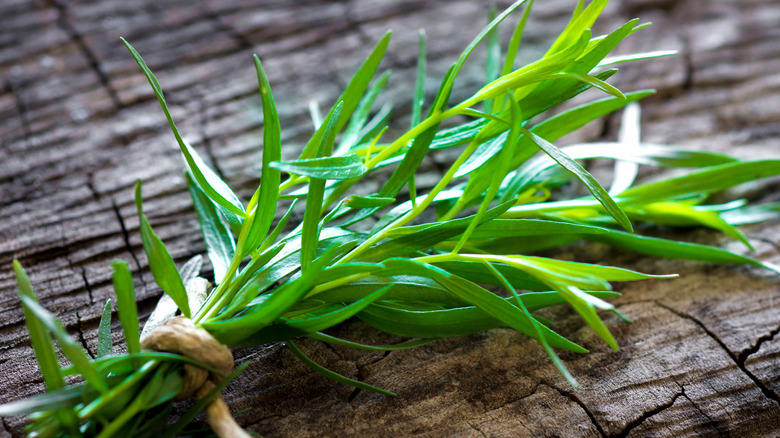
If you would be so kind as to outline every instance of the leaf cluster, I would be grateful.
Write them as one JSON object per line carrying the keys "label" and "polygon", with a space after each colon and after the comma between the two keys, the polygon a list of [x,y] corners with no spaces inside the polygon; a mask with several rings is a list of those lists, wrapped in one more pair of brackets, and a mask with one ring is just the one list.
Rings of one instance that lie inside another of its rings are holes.
{"label": "leaf cluster", "polygon": [[[426,95],[426,37],[421,32],[409,130],[395,139],[386,139],[389,106],[373,111],[391,73],[378,71],[391,36],[384,34],[324,118],[313,110],[315,132],[295,160],[281,161],[281,124],[271,88],[259,57],[254,57],[263,111],[262,171],[258,188],[246,203],[210,169],[179,133],[157,79],[134,48],[123,40],[148,80],[163,109],[185,161],[187,181],[213,271],[213,288],[203,302],[186,285],[200,270],[199,258],[179,269],[143,213],[140,181],[135,191],[142,241],[155,281],[180,312],[233,349],[282,341],[305,363],[328,378],[390,396],[391,392],[342,376],[315,363],[294,341],[303,337],[352,348],[396,350],[498,327],[509,327],[539,341],[559,371],[575,386],[576,382],[555,352],[559,349],[582,353],[588,350],[555,332],[553,323],[535,314],[539,309],[567,303],[614,350],[619,346],[597,311],[619,312],[606,300],[617,295],[609,283],[661,277],[620,268],[534,256],[534,252],[581,240],[593,241],[649,255],[718,263],[742,263],[767,267],[754,258],[715,247],[635,234],[632,223],[710,227],[751,246],[736,225],[778,218],[778,205],[749,206],[743,201],[709,204],[710,195],[739,184],[780,173],[780,160],[742,161],[730,156],[643,143],[640,138],[638,101],[652,93],[652,89],[623,93],[605,81],[615,74],[614,64],[666,56],[670,51],[608,57],[617,44],[646,26],[634,19],[606,34],[594,36],[589,31],[608,1],[579,2],[569,23],[541,59],[519,68],[515,62],[533,0],[520,0],[501,13],[496,13],[450,68],[430,101]],[[0,407],[0,415],[30,414],[30,431],[42,435],[150,436],[164,430],[168,437],[179,432],[204,401],[174,426],[164,429],[171,402],[181,388],[180,368],[189,358],[141,350],[132,280],[125,262],[113,262],[118,313],[128,352],[114,355],[110,332],[111,302],[106,305],[100,325],[98,359],[90,360],[53,315],[41,308],[19,263],[14,266],[33,344],[49,393]],[[554,142],[595,119],[625,107],[619,141],[558,147]],[[487,48],[487,84],[464,101],[451,103],[452,86],[468,59],[482,42]],[[327,329],[353,316],[380,330],[411,339],[396,345],[372,346],[326,334]],[[424,157],[444,149],[458,149],[459,155],[432,188],[422,190],[415,184]],[[606,189],[580,163],[597,157],[616,161],[612,187]],[[639,166],[695,169],[680,176],[636,185]],[[525,6],[506,49],[500,45],[497,28],[512,12]],[[383,167],[393,169],[377,192],[366,195],[355,187]],[[548,111],[593,88],[595,99],[549,116]],[[574,199],[562,198],[561,186],[582,183],[589,195]],[[83,376],[84,384],[66,386],[63,377],[74,373]],[[60,367],[51,336],[72,365]],[[301,223],[290,223],[298,201],[305,204]]]}

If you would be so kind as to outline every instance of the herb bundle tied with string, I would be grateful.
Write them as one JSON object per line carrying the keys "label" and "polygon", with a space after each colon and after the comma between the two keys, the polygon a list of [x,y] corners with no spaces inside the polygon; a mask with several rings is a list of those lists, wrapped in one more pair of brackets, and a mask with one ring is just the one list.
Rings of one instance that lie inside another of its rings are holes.
{"label": "herb bundle tied with string", "polygon": [[[316,129],[296,160],[282,161],[281,125],[271,88],[259,58],[254,57],[263,111],[262,171],[259,186],[246,204],[208,167],[177,130],[157,79],[134,48],[123,40],[153,88],[185,159],[187,181],[215,277],[208,281],[198,277],[202,262],[198,256],[179,269],[143,213],[140,181],[135,186],[142,241],[153,277],[165,294],[141,333],[130,270],[124,261],[113,262],[117,312],[126,343],[126,353],[114,354],[111,333],[112,303],[107,301],[99,326],[98,357],[91,360],[56,317],[41,306],[20,263],[13,264],[30,337],[48,393],[0,406],[0,415],[29,415],[29,436],[157,437],[178,435],[203,408],[218,436],[246,436],[231,416],[219,393],[247,364],[234,368],[231,350],[281,341],[314,371],[345,384],[391,396],[392,392],[340,375],[312,361],[295,343],[303,336],[336,345],[371,350],[399,350],[499,327],[509,327],[537,340],[569,383],[578,385],[556,353],[556,349],[584,353],[588,351],[552,330],[552,322],[534,314],[541,309],[566,303],[611,347],[619,346],[596,311],[611,311],[626,319],[606,300],[617,295],[609,283],[673,276],[651,275],[617,267],[558,260],[531,254],[578,241],[594,241],[648,255],[708,262],[746,264],[778,270],[754,258],[711,246],[634,234],[631,222],[676,226],[705,226],[751,245],[735,226],[780,218],[780,204],[747,205],[742,199],[720,204],[707,203],[712,195],[745,182],[780,174],[780,160],[744,161],[724,154],[680,149],[640,142],[638,100],[653,94],[652,89],[623,93],[605,81],[618,71],[612,65],[674,54],[666,51],[609,56],[620,42],[646,26],[635,19],[604,35],[593,36],[590,30],[608,0],[579,1],[569,22],[542,58],[517,69],[515,60],[533,0],[520,0],[492,19],[448,70],[434,96],[425,96],[426,60],[424,34],[420,33],[416,81],[408,130],[397,138],[387,138],[388,108],[371,112],[389,78],[389,72],[374,78],[391,36],[382,37],[323,119],[313,112]],[[552,143],[591,121],[625,107],[617,143],[586,143],[560,148]],[[451,103],[452,86],[472,52],[482,43],[487,46],[487,84],[462,102]],[[396,345],[373,346],[328,335],[327,329],[353,316],[389,334],[410,338]],[[419,191],[414,181],[424,157],[446,149],[461,152],[432,188]],[[605,158],[616,162],[611,188],[605,189],[577,160]],[[681,175],[642,184],[635,183],[640,165],[691,169]],[[521,7],[522,11],[506,48],[502,50],[496,27]],[[384,168],[389,175],[376,193],[366,194],[359,184]],[[168,417],[174,401],[193,396],[199,400],[172,424]],[[589,90],[593,100],[552,115],[548,111]],[[590,195],[569,200],[559,188],[568,184],[584,184]],[[301,223],[290,221],[298,204],[304,204]],[[70,363],[62,366],[56,352],[57,346]],[[82,376],[76,383],[66,384],[66,376]]]}

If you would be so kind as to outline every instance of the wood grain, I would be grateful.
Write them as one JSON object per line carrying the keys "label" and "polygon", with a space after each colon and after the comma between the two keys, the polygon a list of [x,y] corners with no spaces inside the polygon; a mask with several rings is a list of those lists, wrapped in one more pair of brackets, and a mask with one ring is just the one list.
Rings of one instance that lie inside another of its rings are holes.
{"label": "wood grain", "polygon": [[[204,251],[185,187],[178,149],[147,83],[117,37],[127,37],[157,73],[183,135],[246,200],[259,180],[262,122],[250,54],[257,53],[264,59],[282,119],[285,158],[295,155],[311,131],[307,107],[309,100],[329,107],[373,44],[388,29],[395,31],[385,66],[394,70],[387,98],[395,104],[398,126],[404,125],[412,90],[418,28],[425,28],[429,39],[429,90],[484,23],[485,5],[474,1],[282,0],[156,0],[124,1],[7,0],[0,3],[0,371],[0,400],[14,400],[43,391],[15,292],[10,260],[17,258],[25,265],[44,306],[58,315],[91,354],[95,352],[98,317],[111,291],[109,261],[121,257],[133,267],[141,315],[147,317],[159,296],[143,253],[132,198],[132,184],[141,177],[150,220],[178,263]],[[302,341],[306,353],[338,372],[399,393],[390,399],[328,381],[305,367],[280,345],[238,352],[238,359],[254,361],[224,395],[234,411],[250,409],[237,420],[252,431],[269,436],[769,436],[780,436],[780,281],[776,275],[757,269],[649,259],[601,246],[573,246],[557,256],[613,264],[658,273],[680,272],[679,279],[616,285],[625,294],[614,303],[636,322],[629,325],[607,315],[606,321],[622,348],[612,352],[568,309],[553,310],[560,331],[593,351],[587,355],[561,355],[582,386],[575,390],[562,379],[536,343],[503,329],[389,354],[359,352]],[[643,103],[643,139],[731,153],[744,158],[779,157],[780,133],[780,4],[770,0],[677,1],[626,0],[611,2],[598,30],[605,31],[636,15],[655,24],[618,48],[621,52],[677,48],[681,55],[623,69],[614,82],[624,90],[655,87],[659,93]],[[574,1],[538,1],[524,41],[523,61],[543,53],[552,36],[565,24]],[[780,225],[776,223],[746,228],[760,259],[777,263]],[[616,118],[595,123],[567,140],[615,138]],[[396,340],[349,321],[333,333],[380,343]],[[479,54],[456,87],[462,97],[483,81]],[[753,200],[778,200],[779,182],[775,180],[741,190]],[[711,232],[679,231],[674,237],[743,249]],[[20,434],[23,418],[6,418],[0,425],[1,436]],[[446,156],[434,156],[422,185],[433,183]]]}

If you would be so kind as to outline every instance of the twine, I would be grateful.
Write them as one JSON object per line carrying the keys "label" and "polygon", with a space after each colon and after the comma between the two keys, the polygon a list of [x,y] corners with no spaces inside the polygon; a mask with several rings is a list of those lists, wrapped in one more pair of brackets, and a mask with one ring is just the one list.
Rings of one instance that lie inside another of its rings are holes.
{"label": "twine", "polygon": [[[178,354],[205,364],[219,372],[215,374],[193,365],[184,364],[183,387],[177,398],[181,400],[194,396],[200,399],[204,397],[215,388],[217,383],[230,374],[234,366],[234,360],[230,349],[219,342],[205,330],[197,327],[189,318],[178,316],[170,319],[150,332],[144,339],[141,346],[145,349]],[[205,409],[210,426],[219,438],[247,438],[251,437],[236,422],[222,396],[218,394]]]}

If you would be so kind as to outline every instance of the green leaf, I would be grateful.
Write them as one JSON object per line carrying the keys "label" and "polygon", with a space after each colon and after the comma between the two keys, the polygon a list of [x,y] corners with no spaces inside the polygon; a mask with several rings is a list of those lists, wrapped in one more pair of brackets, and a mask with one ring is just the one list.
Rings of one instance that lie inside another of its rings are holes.
{"label": "green leaf", "polygon": [[672,56],[678,54],[678,51],[674,50],[663,50],[659,51],[655,51],[622,55],[611,56],[603,59],[597,66],[599,67],[623,63],[656,58],[661,57]]}
{"label": "green leaf", "polygon": [[[321,212],[324,194],[325,178],[319,177],[312,177],[309,183],[309,192],[306,199],[303,221],[301,227],[301,241],[300,264],[302,271],[306,271],[314,260],[317,244],[319,240]],[[315,160],[330,156],[336,133],[337,122],[340,116],[341,104],[339,103],[329,115],[324,124],[326,128],[322,141],[317,150]],[[355,155],[359,165],[363,166],[362,161]]]}
{"label": "green leaf", "polygon": [[711,246],[628,233],[617,230],[605,229],[605,233],[582,235],[586,239],[601,242],[609,245],[644,254],[659,257],[703,261],[713,263],[747,264],[757,266],[763,266],[761,262],[755,259]]}
{"label": "green leaf", "polygon": [[608,233],[612,230],[586,225],[547,220],[529,219],[494,219],[484,223],[475,229],[471,237],[473,239],[503,239],[511,237],[519,237],[558,234],[603,234]]}
{"label": "green leaf", "polygon": [[378,120],[369,120],[372,106],[379,94],[383,91],[387,84],[391,73],[388,71],[381,75],[368,90],[361,99],[350,119],[344,131],[342,138],[334,155],[342,155],[356,146],[364,139],[366,134],[365,129],[371,130],[374,128],[370,125],[376,124]]}
{"label": "green leaf", "polygon": [[421,339],[406,341],[397,344],[387,345],[381,345],[377,346],[364,344],[350,341],[321,333],[308,334],[307,337],[324,342],[330,343],[341,346],[358,349],[373,351],[393,351],[413,348],[434,342],[437,339]]}
{"label": "green leaf", "polygon": [[140,228],[143,245],[149,262],[149,266],[156,282],[164,292],[172,298],[184,316],[189,318],[191,314],[185,288],[179,273],[170,255],[162,241],[157,237],[142,210],[142,204],[141,181],[137,180],[135,190],[135,200],[140,221]]}
{"label": "green leaf", "polygon": [[701,193],[715,193],[739,184],[780,174],[780,160],[761,160],[759,161],[745,161],[728,163],[717,166],[713,166],[682,176],[636,186],[621,193],[619,199],[623,202],[650,202],[700,194]]}
{"label": "green leaf", "polygon": [[141,56],[125,39],[120,38],[138,64],[152,87],[172,130],[190,171],[201,188],[211,199],[223,208],[241,218],[246,217],[241,203],[232,191],[200,158],[189,145],[184,142],[172,118],[159,83]]}
{"label": "green leaf", "polygon": [[50,389],[47,393],[32,396],[21,400],[0,405],[0,417],[24,415],[38,412],[55,411],[53,410],[72,408],[79,404],[85,391],[86,385],[79,385],[55,389]]}
{"label": "green leaf", "polygon": [[630,221],[624,212],[618,206],[615,201],[590,173],[585,170],[582,166],[545,139],[523,128],[519,128],[524,135],[532,140],[535,144],[560,165],[577,177],[603,206],[608,213],[613,216],[620,225],[625,229],[629,231],[634,231]]}
{"label": "green leaf", "polygon": [[258,79],[263,111],[263,145],[262,170],[259,199],[256,206],[251,213],[253,220],[249,233],[247,249],[253,250],[268,233],[275,215],[281,177],[281,172],[271,167],[271,163],[281,160],[281,130],[279,118],[270,85],[259,58],[255,54],[254,58]]}
{"label": "green leaf", "polygon": [[290,340],[285,342],[290,350],[304,363],[318,373],[332,380],[358,388],[377,393],[382,395],[394,397],[396,394],[371,385],[366,383],[345,377],[322,366],[313,361],[309,358],[299,349],[295,343]]}
{"label": "green leaf", "polygon": [[[499,76],[505,76],[511,73],[514,69],[514,63],[520,47],[524,30],[533,5],[533,0],[529,0],[527,5],[524,10],[522,15],[514,29],[509,43],[502,68]],[[504,96],[502,95],[495,99],[492,111],[494,113],[498,113],[504,106]]]}
{"label": "green leaf", "polygon": [[[500,76],[500,67],[501,48],[499,36],[497,28],[493,28],[487,35],[486,46],[487,50],[485,72],[486,70],[486,83],[490,83]],[[488,20],[489,22],[496,18],[497,14],[497,10],[494,6],[489,9]],[[494,102],[490,101],[485,101],[485,113],[492,113],[494,109],[493,106]]]}
{"label": "green leaf", "polygon": [[584,51],[590,38],[590,32],[586,30],[582,34],[579,39],[570,46],[563,50],[541,59],[515,71],[507,75],[501,77],[482,88],[470,99],[465,102],[469,103],[482,101],[486,99],[490,99],[512,90],[516,90],[521,87],[546,79],[548,75],[555,73],[571,63]]}
{"label": "green leaf", "polygon": [[195,183],[188,173],[187,183],[198,218],[203,238],[214,273],[214,281],[216,285],[223,281],[235,252],[236,244],[229,225],[225,223],[215,205]]}
{"label": "green leaf", "polygon": [[455,80],[466,61],[477,46],[484,39],[507,17],[524,3],[529,0],[518,0],[508,7],[499,15],[494,18],[469,44],[463,51],[457,61],[451,68],[447,75],[440,92],[432,107],[432,111],[437,111],[443,109],[446,105]]}
{"label": "green leaf", "polygon": [[105,357],[113,354],[113,343],[111,330],[112,308],[111,299],[108,299],[104,307],[102,315],[99,324],[98,334],[97,357]]}
{"label": "green leaf", "polygon": [[97,371],[90,362],[90,358],[80,345],[69,336],[66,329],[59,320],[54,315],[42,308],[34,298],[27,295],[20,295],[20,298],[27,309],[32,313],[33,317],[38,319],[51,333],[57,341],[60,348],[65,355],[84,378],[89,385],[99,392],[103,393],[107,391],[108,387],[104,378]]}
{"label": "green leaf", "polygon": [[[429,276],[459,298],[470,303],[504,324],[523,333],[532,338],[537,338],[538,336],[535,330],[524,317],[520,309],[511,304],[506,300],[469,281],[425,263],[396,258],[396,259],[387,260],[385,264],[389,267],[396,265],[404,268],[411,272]],[[585,349],[561,337],[548,329],[543,330],[551,345],[577,352],[588,352]]]}
{"label": "green leaf", "polygon": [[342,156],[325,157],[313,158],[289,161],[279,161],[271,163],[271,167],[297,175],[307,176],[311,178],[338,180],[345,180],[359,177],[365,174],[369,170],[364,164],[360,156],[354,153]]}
{"label": "green leaf", "polygon": [[475,219],[481,223],[489,221],[497,217],[511,207],[512,202],[499,205],[487,211],[480,218],[475,215],[464,218],[443,222],[396,228],[388,232],[387,236],[392,238],[368,249],[359,259],[363,261],[381,261],[386,258],[403,256],[418,250],[425,250],[441,242],[464,232]]}
{"label": "green leaf", "polygon": [[308,317],[298,318],[271,325],[259,331],[241,343],[241,347],[255,345],[259,345],[286,340],[315,333],[336,325],[353,316],[383,296],[393,285],[388,285],[346,306],[339,305],[337,309],[324,314]]}
{"label": "green leaf", "polygon": [[[30,337],[30,342],[32,346],[45,384],[48,391],[58,391],[65,387],[65,383],[60,371],[59,361],[54,348],[54,344],[45,324],[22,299],[22,306],[25,317],[25,321]],[[30,280],[18,260],[14,259],[12,263],[17,284],[17,294],[37,303],[37,299],[34,293]],[[78,429],[78,421],[74,411],[69,409],[61,409],[56,412],[56,418],[64,425],[65,429],[75,434]]]}
{"label": "green leaf", "polygon": [[[340,131],[350,118],[355,110],[364,94],[367,87],[386,51],[392,33],[388,31],[376,45],[371,53],[358,70],[348,84],[345,90],[338,99],[326,118],[333,117],[333,113],[338,105],[340,114],[335,117],[333,132],[334,137]],[[322,142],[327,123],[323,123],[320,127],[314,134],[305,147],[299,158],[302,159],[313,158],[317,156],[317,149]]]}
{"label": "green leaf", "polygon": [[561,32],[556,40],[546,54],[549,55],[555,53],[572,44],[584,31],[592,26],[608,2],[608,0],[593,0],[584,10],[578,12],[579,8],[575,9],[575,13],[565,29]]}
{"label": "green leaf", "polygon": [[116,260],[111,263],[113,268],[113,283],[117,299],[117,307],[119,319],[123,329],[124,335],[129,353],[136,353],[140,352],[140,337],[139,324],[134,290],[131,273],[126,263],[121,260]]}
{"label": "green leaf", "polygon": [[352,195],[345,201],[344,206],[355,209],[372,208],[380,208],[392,204],[397,199],[393,197],[367,196]]}
{"label": "green leaf", "polygon": [[427,64],[426,49],[426,38],[424,30],[420,30],[419,33],[418,52],[417,63],[417,72],[415,84],[415,90],[411,108],[410,124],[410,128],[414,127],[420,122],[425,98],[425,84]]}

